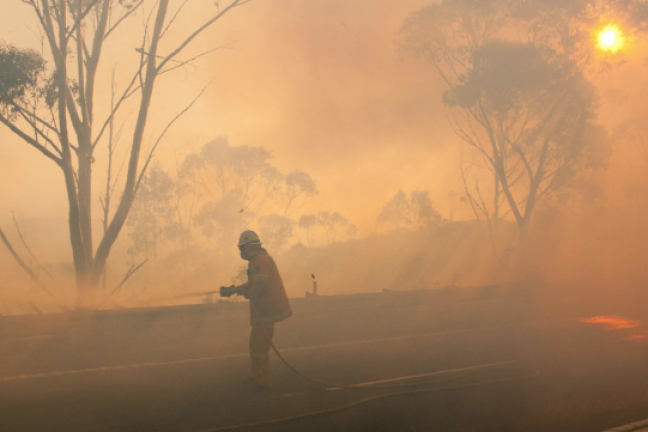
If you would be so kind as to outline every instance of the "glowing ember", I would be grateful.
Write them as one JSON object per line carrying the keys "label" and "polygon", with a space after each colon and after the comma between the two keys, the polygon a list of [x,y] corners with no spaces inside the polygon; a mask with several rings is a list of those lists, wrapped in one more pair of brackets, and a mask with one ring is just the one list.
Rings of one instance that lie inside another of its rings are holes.
{"label": "glowing ember", "polygon": [[592,324],[599,324],[605,326],[604,330],[608,331],[613,330],[626,330],[633,329],[629,331],[623,331],[619,334],[623,335],[621,339],[637,341],[643,343],[648,342],[648,330],[646,330],[646,324],[639,321],[629,320],[624,319],[618,316],[595,316],[597,317],[585,318],[580,319],[581,322]]}
{"label": "glowing ember", "polygon": [[594,324],[607,324],[608,330],[628,329],[635,328],[639,327],[640,323],[641,322],[625,320],[618,316],[599,316],[595,317],[582,319],[582,322]]}
{"label": "glowing ember", "polygon": [[615,53],[622,48],[625,39],[622,32],[618,26],[614,25],[609,25],[599,31],[598,36],[598,48],[604,51]]}

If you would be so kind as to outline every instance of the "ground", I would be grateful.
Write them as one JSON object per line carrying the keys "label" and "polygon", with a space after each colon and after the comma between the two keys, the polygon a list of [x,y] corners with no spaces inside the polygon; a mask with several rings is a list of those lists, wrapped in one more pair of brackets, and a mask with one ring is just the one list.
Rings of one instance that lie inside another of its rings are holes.
{"label": "ground", "polygon": [[[329,382],[358,383],[510,361],[523,370],[538,370],[538,377],[467,388],[385,398],[342,411],[253,429],[267,431],[541,431],[600,432],[648,418],[648,318],[641,286],[611,300],[603,292],[563,283],[548,287],[489,287],[455,288],[405,293],[394,292],[291,300],[295,316],[277,325],[276,344],[291,364],[305,373]],[[0,431],[204,431],[225,426],[289,417],[333,408],[389,391],[364,389],[327,391],[296,376],[272,355],[275,388],[268,392],[247,392],[242,385],[248,373],[247,336],[249,329],[247,305],[243,302],[150,309],[0,318]],[[647,427],[639,424],[632,431]]]}

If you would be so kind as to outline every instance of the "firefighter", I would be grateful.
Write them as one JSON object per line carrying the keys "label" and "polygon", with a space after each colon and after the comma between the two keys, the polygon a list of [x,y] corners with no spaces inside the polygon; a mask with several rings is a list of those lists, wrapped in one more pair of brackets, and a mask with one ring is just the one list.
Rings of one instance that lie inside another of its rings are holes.
{"label": "firefighter", "polygon": [[245,231],[241,234],[238,245],[241,258],[248,261],[248,281],[243,285],[231,287],[229,293],[233,294],[242,295],[250,301],[250,315],[252,327],[249,342],[251,361],[251,368],[250,385],[255,388],[270,388],[272,384],[269,355],[275,324],[291,316],[292,312],[279,271],[273,259],[263,247],[257,234],[252,231]]}

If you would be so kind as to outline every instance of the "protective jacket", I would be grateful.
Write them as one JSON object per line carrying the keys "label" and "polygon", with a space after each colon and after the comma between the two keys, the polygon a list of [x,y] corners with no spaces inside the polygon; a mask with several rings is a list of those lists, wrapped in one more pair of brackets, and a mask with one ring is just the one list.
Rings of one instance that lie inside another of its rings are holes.
{"label": "protective jacket", "polygon": [[280,275],[277,267],[272,257],[264,251],[262,251],[250,260],[248,266],[248,281],[250,285],[249,296],[251,325],[274,323],[281,321],[291,316],[292,312],[286,292]]}

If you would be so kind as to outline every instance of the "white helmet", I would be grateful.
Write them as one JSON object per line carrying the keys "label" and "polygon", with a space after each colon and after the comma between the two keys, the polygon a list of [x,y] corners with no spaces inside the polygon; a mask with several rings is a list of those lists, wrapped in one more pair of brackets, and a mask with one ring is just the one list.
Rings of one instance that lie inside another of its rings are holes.
{"label": "white helmet", "polygon": [[239,239],[238,246],[251,245],[261,245],[260,239],[258,235],[253,231],[249,230],[242,232]]}

